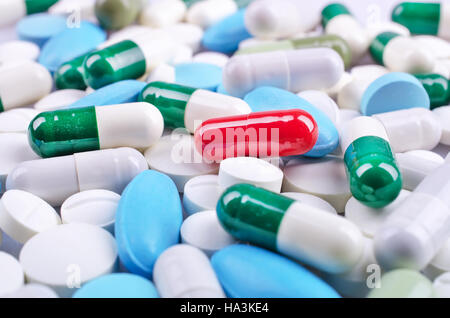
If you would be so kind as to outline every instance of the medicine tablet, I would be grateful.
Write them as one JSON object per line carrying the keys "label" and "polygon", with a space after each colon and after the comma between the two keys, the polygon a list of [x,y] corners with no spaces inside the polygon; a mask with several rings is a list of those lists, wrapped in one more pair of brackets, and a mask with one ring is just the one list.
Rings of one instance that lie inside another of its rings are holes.
{"label": "medicine tablet", "polygon": [[0,251],[0,296],[4,296],[10,293],[17,291],[24,283],[24,275],[22,267],[20,263],[12,256],[4,252]]}
{"label": "medicine tablet", "polygon": [[433,297],[433,292],[432,283],[427,278],[417,271],[408,269],[399,269],[388,272],[382,276],[380,283],[380,288],[376,288],[372,289],[367,298],[429,298]]}
{"label": "medicine tablet", "polygon": [[216,52],[203,52],[196,54],[193,58],[193,62],[200,63],[206,63],[216,65],[222,68],[226,65],[229,59],[230,58],[226,55],[222,53]]}
{"label": "medicine tablet", "polygon": [[438,276],[450,271],[450,238],[445,241],[445,242],[441,248],[430,262],[425,268],[423,272],[429,279],[433,280],[438,277]]}
{"label": "medicine tablet", "polygon": [[183,223],[180,232],[181,238],[183,243],[193,246],[201,250],[210,257],[217,251],[227,246],[234,244],[236,241],[232,236],[225,231],[219,221],[215,210],[210,210],[196,213],[188,217]]}
{"label": "medicine tablet", "polygon": [[75,12],[79,12],[81,20],[87,20],[93,22],[97,22],[97,19],[95,15],[94,8],[96,0],[60,0],[48,9],[48,13],[55,15],[65,15],[73,18],[72,14]]}
{"label": "medicine tablet", "polygon": [[58,295],[50,288],[44,285],[36,284],[26,284],[17,290],[13,292],[3,296],[1,297],[8,298],[28,298],[26,299],[35,298],[58,298]]}
{"label": "medicine tablet", "polygon": [[216,65],[204,63],[183,63],[175,66],[175,79],[177,84],[188,86],[195,88],[204,89],[215,91],[216,89],[222,81],[222,69]]}
{"label": "medicine tablet", "polygon": [[223,190],[224,190],[233,185],[243,183],[252,184],[256,186],[261,187],[273,192],[280,193],[283,179],[283,172],[277,167],[261,159],[249,157],[239,157],[237,158],[228,158],[220,163],[219,174],[219,184]]}
{"label": "medicine tablet", "polygon": [[22,41],[16,40],[18,41],[12,41],[6,42],[0,45],[0,65],[8,63],[12,61],[23,60],[37,60],[40,53],[40,48],[35,43],[27,41]]}
{"label": "medicine tablet", "polygon": [[189,215],[202,211],[210,210],[214,210],[220,197],[222,191],[219,185],[219,177],[216,175],[201,175],[191,179],[185,184],[183,196],[183,205],[185,212]]}
{"label": "medicine tablet", "polygon": [[176,79],[175,71],[175,67],[165,63],[162,63],[153,70],[150,74],[146,80],[147,83],[156,82],[158,82],[175,83]]}
{"label": "medicine tablet", "polygon": [[203,36],[203,30],[199,27],[193,24],[185,23],[178,23],[165,28],[164,27],[164,31],[168,33],[168,36],[178,43],[183,44],[191,48],[193,52],[198,52],[201,47],[201,43]]}
{"label": "medicine tablet", "polygon": [[26,134],[16,133],[4,133],[0,135],[0,175],[6,175],[10,173],[15,167],[17,165],[24,161],[39,159],[39,157],[32,150],[30,146]]}
{"label": "medicine tablet", "polygon": [[339,122],[339,109],[335,101],[330,98],[327,94],[321,91],[310,90],[306,91],[303,91],[297,94],[300,97],[306,100],[325,114],[326,114],[335,125]]}
{"label": "medicine tablet", "polygon": [[46,96],[37,102],[34,106],[35,109],[42,112],[60,109],[70,105],[71,104],[76,102],[85,96],[86,92],[82,90],[72,89],[64,89],[62,90],[58,90]]}
{"label": "medicine tablet", "polygon": [[[391,21],[369,21],[371,22],[367,24],[366,28],[366,32],[368,36],[370,44],[380,33],[389,32],[393,32],[398,34],[402,36],[410,36],[410,32],[408,28],[407,28],[401,24]],[[428,47],[425,45],[423,45],[423,47]]]}
{"label": "medicine tablet", "polygon": [[27,281],[46,285],[55,290],[60,297],[69,297],[76,291],[75,287],[102,275],[110,273],[115,269],[117,257],[117,248],[116,243],[112,235],[106,231],[96,226],[87,224],[64,224],[38,234],[28,241],[24,246],[20,254],[20,264],[23,266]]}
{"label": "medicine tablet", "polygon": [[186,16],[186,20],[191,23],[195,24],[205,29],[209,28],[211,26],[236,12],[238,8],[234,0],[208,0],[204,1],[199,1],[193,4],[189,9]]}
{"label": "medicine tablet", "polygon": [[435,36],[427,35],[417,35],[412,38],[416,41],[423,47],[428,49],[432,55],[433,54],[436,59],[446,59],[450,58],[450,46],[449,42],[441,38]]}
{"label": "medicine tablet", "polygon": [[332,99],[337,100],[338,95],[342,88],[344,87],[353,80],[353,78],[348,72],[344,72],[341,77],[339,81],[333,86],[329,88],[321,90],[323,91],[329,95]]}
{"label": "medicine tablet", "polygon": [[285,192],[280,194],[282,194],[282,195],[301,202],[305,204],[310,205],[321,210],[327,211],[333,214],[337,214],[336,209],[330,204],[326,201],[316,196],[310,194],[295,192]]}
{"label": "medicine tablet", "polygon": [[62,205],[60,211],[62,222],[67,224],[72,223],[86,223],[99,226],[111,233],[114,234],[114,228],[115,216],[118,205],[121,196],[111,191],[105,190],[88,190],[73,195],[66,200]]}
{"label": "medicine tablet", "polygon": [[17,23],[16,28],[18,36],[21,40],[29,41],[34,43],[41,47],[53,36],[58,34],[66,29],[66,18],[62,16],[56,15],[52,15],[43,13],[26,16]]}
{"label": "medicine tablet", "polygon": [[147,3],[141,11],[139,20],[140,24],[151,27],[156,28],[163,28],[170,25],[177,23],[183,19],[187,10],[186,6],[184,2],[180,0],[167,0],[163,1],[147,1]]}
{"label": "medicine tablet", "polygon": [[450,273],[444,273],[438,277],[434,280],[433,285],[434,297],[439,298],[450,298]]}
{"label": "medicine tablet", "polygon": [[440,122],[442,129],[442,135],[440,141],[440,143],[446,145],[450,145],[450,106],[442,106],[444,107],[440,107],[433,109],[433,113],[437,116],[435,116],[438,122]]}

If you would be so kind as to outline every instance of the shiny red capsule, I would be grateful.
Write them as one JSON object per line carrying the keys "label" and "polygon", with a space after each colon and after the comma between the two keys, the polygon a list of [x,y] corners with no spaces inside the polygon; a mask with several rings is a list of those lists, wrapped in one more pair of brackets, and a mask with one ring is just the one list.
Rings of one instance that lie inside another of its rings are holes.
{"label": "shiny red capsule", "polygon": [[318,138],[318,129],[317,124],[311,115],[305,111],[298,109],[280,110],[254,113],[243,115],[211,119],[204,122],[195,132],[195,142],[197,150],[201,153],[204,159],[211,161],[220,161],[228,158],[246,156],[263,158],[268,157],[279,157],[304,154],[313,148]]}

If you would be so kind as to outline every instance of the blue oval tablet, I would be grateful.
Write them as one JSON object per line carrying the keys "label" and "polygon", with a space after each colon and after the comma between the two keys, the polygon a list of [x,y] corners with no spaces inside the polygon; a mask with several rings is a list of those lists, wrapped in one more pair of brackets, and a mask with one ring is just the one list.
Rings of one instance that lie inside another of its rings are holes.
{"label": "blue oval tablet", "polygon": [[136,275],[125,273],[119,273],[117,274],[113,274],[102,276],[86,283],[78,290],[74,293],[73,298],[159,298],[158,293],[152,282],[142,277]]}
{"label": "blue oval tablet", "polygon": [[46,67],[49,71],[54,72],[64,63],[70,61],[95,49],[106,40],[106,33],[99,27],[91,23],[82,21],[79,28],[66,28],[63,31],[52,37],[44,44],[39,59],[39,63]]}
{"label": "blue oval tablet", "polygon": [[240,42],[251,37],[252,37],[245,27],[244,15],[245,17],[245,9],[242,9],[215,24],[205,31],[202,41],[203,46],[209,50],[225,53],[232,53],[237,50]]}
{"label": "blue oval tablet", "polygon": [[143,172],[133,179],[123,192],[116,212],[115,235],[120,259],[123,265],[132,273],[151,278],[154,264],[158,256],[167,248],[179,242],[180,229],[182,221],[182,210],[180,198],[175,183],[167,176],[157,171],[149,170]]}
{"label": "blue oval tablet", "polygon": [[289,259],[280,255],[258,247],[246,245],[231,245],[215,253],[211,259],[211,263],[224,290],[229,297],[236,298],[340,298],[339,294],[331,287],[326,283],[300,265]]}
{"label": "blue oval tablet", "polygon": [[217,87],[216,92],[220,94],[227,95],[231,96],[225,89],[222,83]]}
{"label": "blue oval tablet", "polygon": [[296,108],[301,109],[310,113],[318,124],[319,132],[318,140],[312,150],[305,154],[305,156],[312,157],[322,157],[334,151],[337,147],[339,143],[339,134],[334,124],[328,116],[320,110],[304,99],[288,91],[274,87],[270,87],[260,87],[252,91],[245,96],[244,99],[249,105],[253,112],[259,112],[277,110],[284,110]]}
{"label": "blue oval tablet", "polygon": [[68,106],[67,108],[77,108],[91,106],[101,106],[118,104],[129,103],[137,102],[139,94],[143,88],[147,85],[147,83],[134,80],[124,80],[103,87],[80,99],[76,102]]}
{"label": "blue oval tablet", "polygon": [[41,47],[53,36],[58,34],[66,29],[67,24],[66,17],[58,15],[52,15],[44,13],[40,14],[33,14],[25,17],[20,20],[17,24],[16,29],[18,36],[21,40],[29,41],[34,43]]}
{"label": "blue oval tablet", "polygon": [[222,68],[216,65],[204,63],[183,63],[175,66],[175,83],[195,88],[204,89],[215,91],[217,87],[221,84],[222,80]]}
{"label": "blue oval tablet", "polygon": [[422,84],[411,74],[395,72],[384,75],[372,82],[363,95],[361,105],[361,111],[363,115],[370,116],[375,114],[387,112],[418,107],[430,109],[430,100],[428,95]]}

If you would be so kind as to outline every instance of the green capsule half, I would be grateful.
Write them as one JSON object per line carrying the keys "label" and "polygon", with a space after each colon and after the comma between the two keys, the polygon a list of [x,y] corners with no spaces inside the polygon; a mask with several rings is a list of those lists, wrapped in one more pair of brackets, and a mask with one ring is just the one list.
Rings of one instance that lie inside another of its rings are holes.
{"label": "green capsule half", "polygon": [[87,86],[84,79],[84,69],[83,64],[85,59],[89,53],[62,64],[54,74],[55,84],[57,89],[71,89],[86,90]]}
{"label": "green capsule half", "polygon": [[445,77],[439,74],[417,74],[413,76],[415,76],[422,84],[427,92],[427,93],[430,98],[430,105],[432,109],[442,106],[448,105],[450,101],[450,89],[449,80]]}
{"label": "green capsule half", "polygon": [[60,0],[25,0],[25,3],[27,14],[28,15],[47,11],[50,7],[59,1]]}
{"label": "green capsule half", "polygon": [[324,8],[322,11],[322,24],[324,28],[325,28],[330,21],[335,17],[344,14],[351,15],[351,14],[347,7],[339,3],[332,3]]}
{"label": "green capsule half", "polygon": [[0,95],[0,112],[3,112],[4,110],[4,108],[1,97]]}
{"label": "green capsule half", "polygon": [[393,21],[403,25],[409,29],[412,34],[426,34],[437,35],[439,31],[439,27],[441,14],[441,3],[430,3],[408,2],[404,2],[399,4],[393,9],[392,16]]}
{"label": "green capsule half", "polygon": [[383,57],[384,55],[384,51],[389,42],[400,35],[394,32],[385,32],[378,34],[372,42],[370,46],[370,52],[372,57],[378,64],[383,65],[384,65],[384,61]]}

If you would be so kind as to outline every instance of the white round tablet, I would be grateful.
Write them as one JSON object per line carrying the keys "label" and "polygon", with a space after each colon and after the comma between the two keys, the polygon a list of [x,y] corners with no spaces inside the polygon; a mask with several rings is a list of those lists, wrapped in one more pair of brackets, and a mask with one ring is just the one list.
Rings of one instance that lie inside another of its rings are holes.
{"label": "white round tablet", "polygon": [[218,181],[219,179],[217,175],[201,175],[203,176],[198,176],[191,179],[185,184],[183,198],[183,206],[186,213],[190,215],[202,211],[211,210],[215,210],[222,191],[219,185]]}
{"label": "white round tablet", "polygon": [[397,198],[390,204],[383,208],[377,209],[369,207],[361,203],[353,197],[349,200],[345,208],[345,217],[357,226],[366,237],[373,238],[375,234],[382,224],[383,224],[390,214],[396,210],[410,194],[411,192],[406,190],[402,190]]}
{"label": "white round tablet", "polygon": [[29,60],[36,61],[40,53],[40,49],[35,43],[26,41],[21,41],[11,41],[0,44],[0,64],[7,63],[12,61],[25,60]]}
{"label": "white round tablet", "polygon": [[434,297],[439,298],[450,298],[450,273],[448,272],[441,275],[434,280],[433,285]]}
{"label": "white round tablet", "polygon": [[153,70],[148,77],[147,76],[146,82],[150,83],[151,82],[160,81],[170,83],[174,83],[176,79],[175,71],[175,67],[165,63],[162,63]]}
{"label": "white round tablet", "polygon": [[339,121],[339,109],[335,101],[331,98],[325,93],[321,91],[311,90],[307,90],[309,91],[304,91],[297,94],[300,97],[304,99],[320,110],[329,117],[331,121],[336,125]]}
{"label": "white round tablet", "polygon": [[33,194],[20,190],[10,190],[5,192],[0,201],[0,228],[9,236],[18,242],[23,244],[38,233],[45,231],[60,224],[61,220],[55,209],[43,200]]}
{"label": "white round tablet", "polygon": [[20,263],[12,256],[4,252],[0,252],[0,297],[10,293],[14,292],[20,288],[24,283],[24,275],[22,267]]}
{"label": "white round tablet", "polygon": [[31,149],[28,140],[27,135],[19,133],[4,133],[0,135],[0,175],[6,175],[10,173],[15,166],[24,161],[39,159],[41,158]]}
{"label": "white round tablet", "polygon": [[26,108],[18,108],[16,109],[9,110],[0,114],[0,133],[27,133],[28,127],[32,119],[40,113],[34,109]]}
{"label": "white round tablet", "polygon": [[285,177],[283,187],[283,192],[302,192],[311,194],[320,197],[332,205],[338,213],[343,213],[345,209],[345,205],[351,196],[349,185],[347,178],[344,164],[342,159],[334,157],[327,157],[318,159],[309,159],[305,158],[289,160],[284,169]]}
{"label": "white round tablet", "polygon": [[193,58],[193,62],[200,63],[204,63],[216,65],[223,68],[227,63],[229,59],[230,58],[226,55],[222,53],[216,52],[203,52],[196,54]]}
{"label": "white round tablet", "polygon": [[224,230],[218,219],[215,209],[210,211],[205,211],[193,214],[186,219],[183,223],[180,231],[182,242],[193,246],[201,250],[210,257],[215,252],[225,247],[236,243],[236,240]]}
{"label": "white round tablet", "polygon": [[187,23],[178,23],[165,28],[164,29],[175,42],[184,44],[191,48],[193,52],[197,52],[200,48],[203,36],[203,32],[202,28],[196,25]]}
{"label": "white round tablet", "polygon": [[86,223],[99,226],[112,233],[114,233],[114,225],[116,212],[121,196],[111,191],[105,190],[89,190],[87,191],[80,192],[71,196],[62,204],[60,212],[63,223],[67,224],[72,223]]}
{"label": "white round tablet", "polygon": [[58,295],[50,288],[44,285],[36,284],[28,284],[23,286],[14,292],[8,294],[2,297],[7,298],[58,298]]}
{"label": "white round tablet", "polygon": [[433,112],[436,116],[435,116],[438,121],[441,125],[442,129],[442,134],[441,138],[440,143],[446,145],[450,145],[450,106],[442,106],[444,107],[439,107],[434,109]]}
{"label": "white round tablet", "polygon": [[336,209],[330,204],[326,201],[316,196],[310,194],[295,192],[285,192],[280,194],[282,194],[282,195],[301,202],[315,207],[333,214],[337,214]]}
{"label": "white round tablet", "polygon": [[82,90],[70,89],[65,89],[63,90],[58,90],[46,96],[37,102],[34,106],[35,109],[41,112],[50,111],[60,109],[69,105],[77,101],[86,95],[86,92]]}
{"label": "white round tablet", "polygon": [[278,168],[266,161],[261,159],[250,157],[240,157],[236,158],[229,158],[224,160],[220,163],[219,174],[219,185],[224,190],[235,184],[243,183],[252,184],[258,187],[261,187],[273,192],[280,193],[283,179],[283,172]]}
{"label": "white round tablet", "polygon": [[339,125],[341,125],[357,117],[363,116],[362,115],[359,111],[350,109],[342,109],[340,110],[339,121]]}
{"label": "white round tablet", "polygon": [[212,174],[216,174],[218,170],[218,164],[213,163],[211,164],[204,162],[201,155],[195,150],[194,139],[193,135],[172,133],[172,134],[161,138],[159,142],[145,151],[145,157],[151,169],[156,170],[165,174],[172,178],[176,185],[180,193],[183,192],[185,184],[192,178],[201,175]]}
{"label": "white round tablet", "polygon": [[75,223],[60,225],[39,234],[30,239],[23,247],[19,258],[28,282],[44,284],[55,290],[60,297],[70,297],[77,287],[88,281],[100,276],[110,273],[115,269],[117,258],[117,247],[114,237],[108,232],[99,227],[88,224]]}

